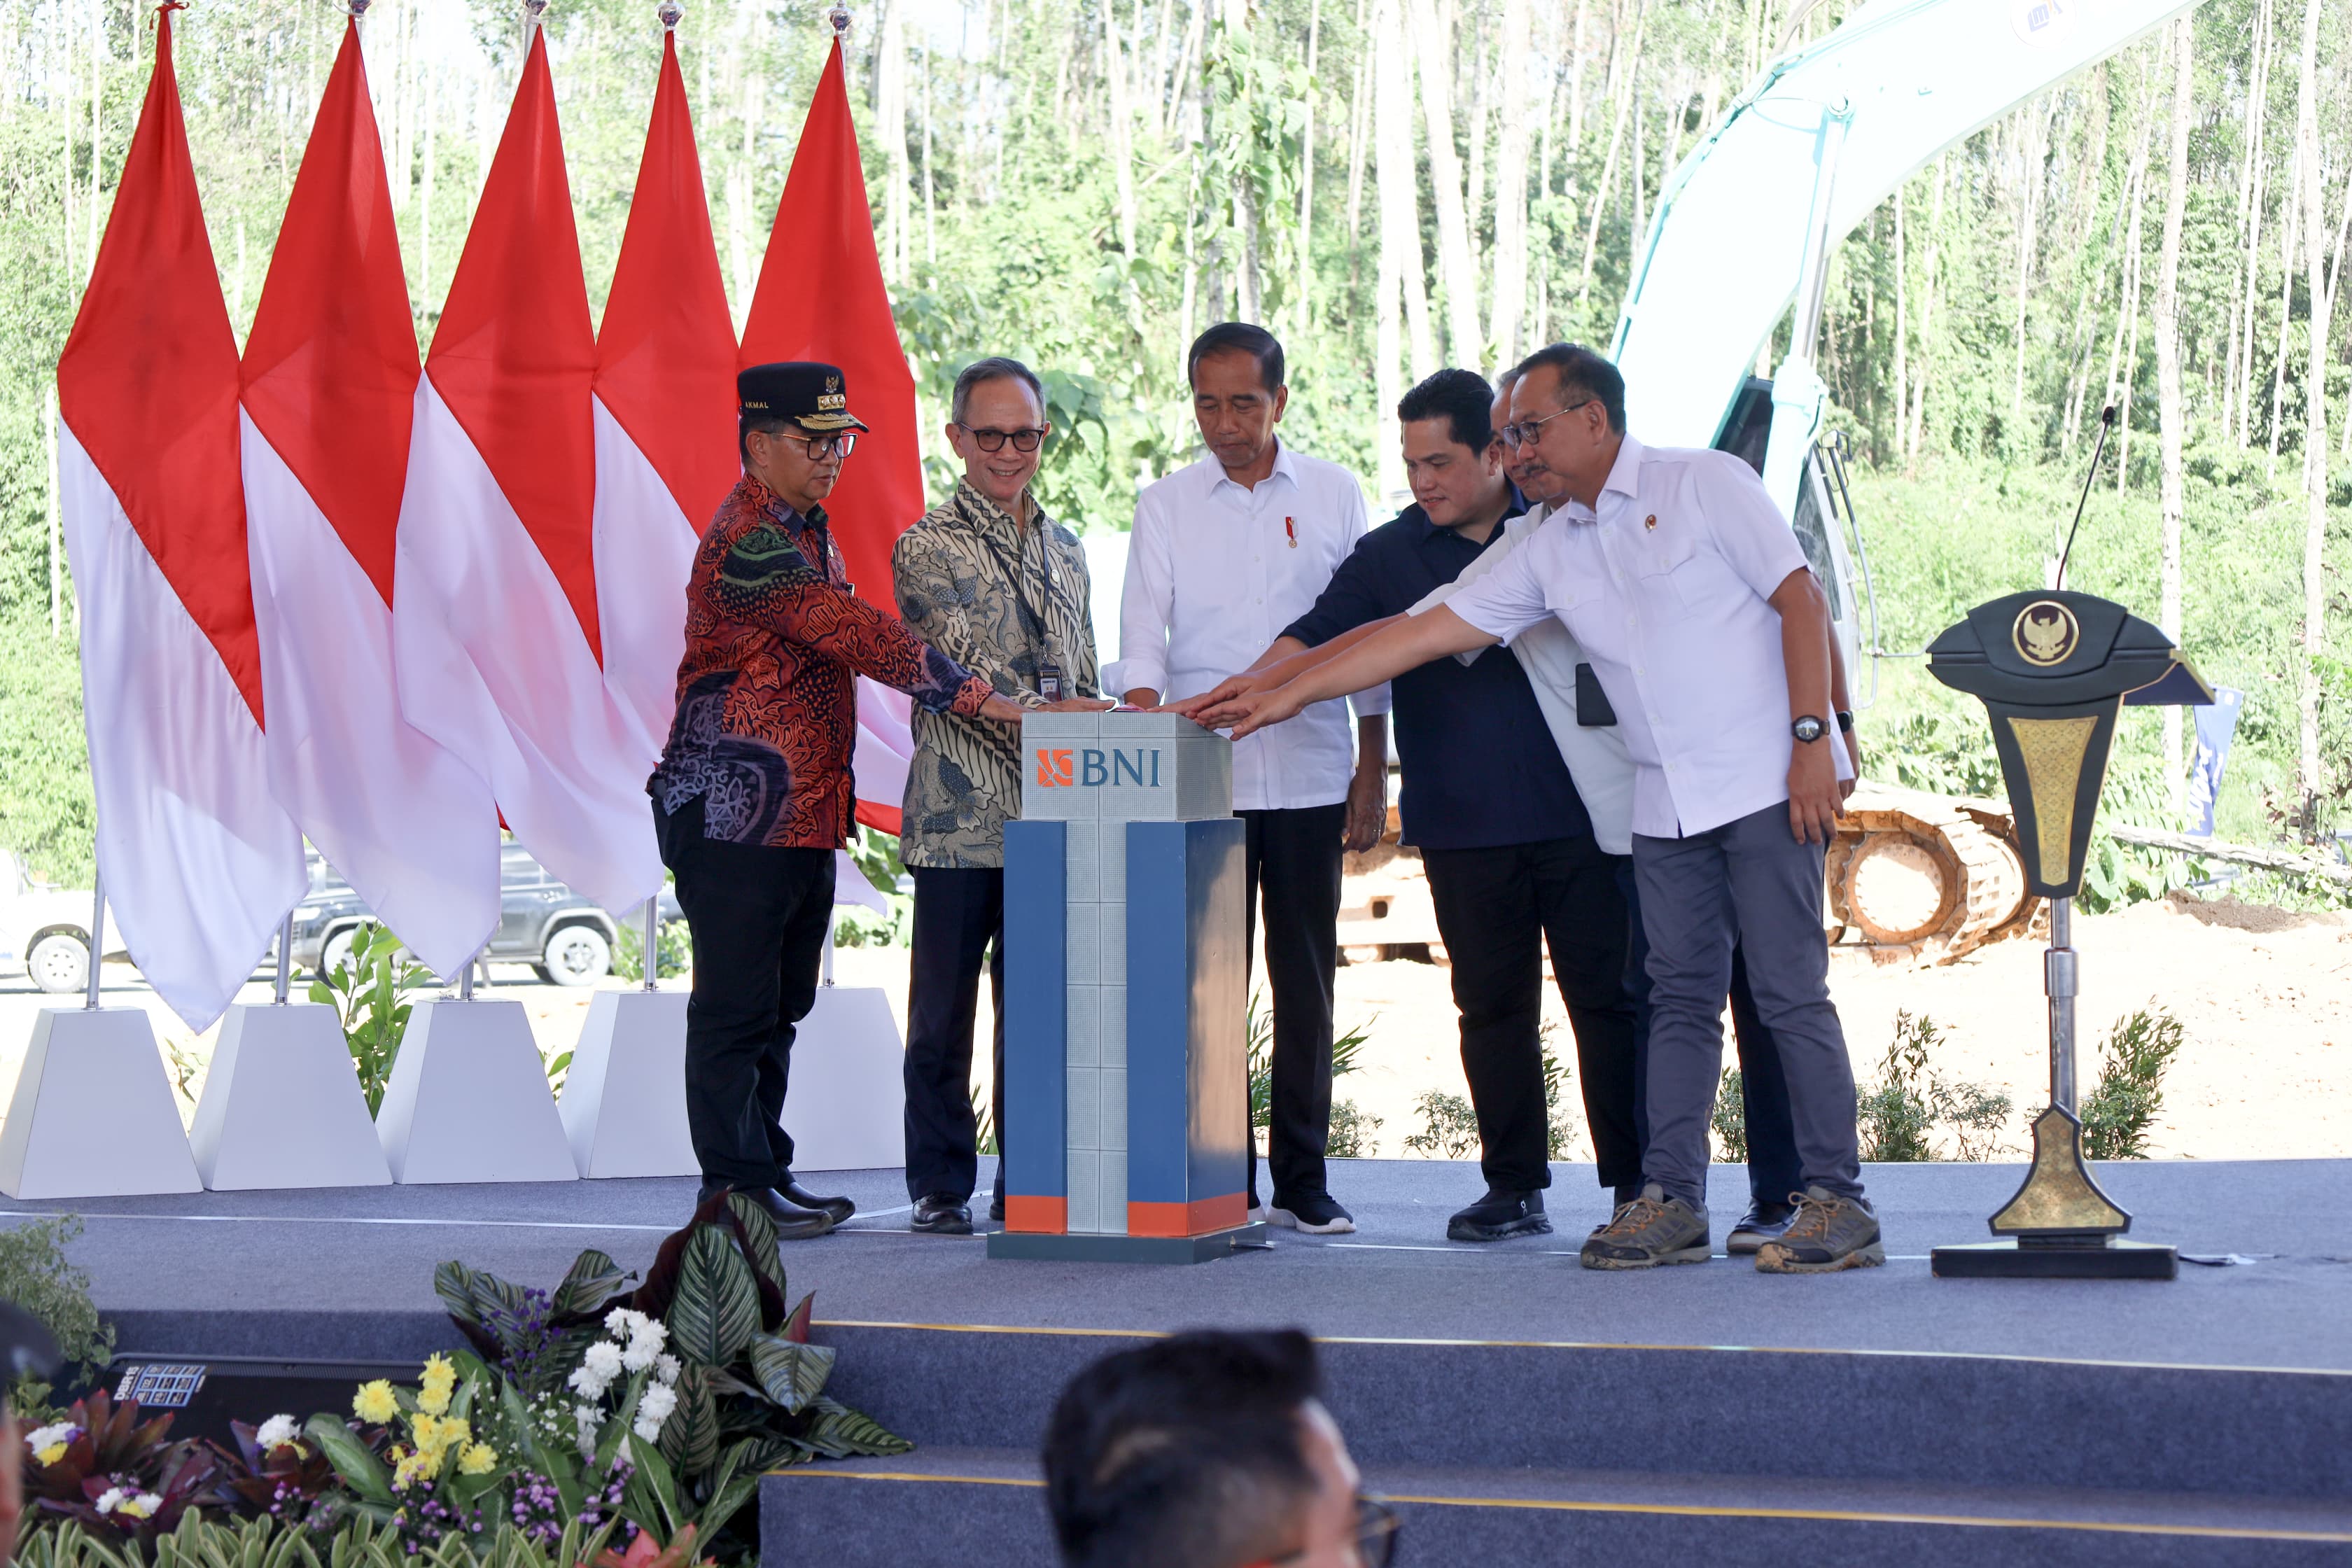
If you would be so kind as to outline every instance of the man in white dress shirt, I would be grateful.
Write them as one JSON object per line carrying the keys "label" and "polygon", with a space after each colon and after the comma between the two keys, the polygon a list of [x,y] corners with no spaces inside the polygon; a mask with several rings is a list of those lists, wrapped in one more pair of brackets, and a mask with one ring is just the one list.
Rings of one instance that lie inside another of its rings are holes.
{"label": "man in white dress shirt", "polygon": [[[1245,667],[1312,604],[1368,528],[1360,484],[1346,468],[1294,451],[1275,434],[1286,403],[1282,346],[1261,327],[1228,321],[1203,331],[1187,355],[1193,409],[1208,455],[1145,489],[1139,499],[1123,589],[1118,688],[1129,704],[1149,708],[1205,691],[1230,671]],[[1331,1082],[1332,1007],[1343,848],[1369,848],[1385,826],[1388,691],[1375,681],[1352,698],[1359,732],[1351,753],[1346,704],[1318,703],[1284,731],[1235,744],[1233,760],[1234,813],[1246,823],[1246,896],[1253,939],[1262,898],[1273,1021],[1268,1146],[1273,1223],[1322,1235],[1353,1230],[1352,1216],[1328,1194],[1325,1167]],[[1250,1164],[1252,1211],[1258,1211],[1254,1141]]]}
{"label": "man in white dress shirt", "polygon": [[1789,1229],[1757,1252],[1761,1272],[1822,1272],[1883,1262],[1878,1223],[1860,1187],[1853,1073],[1827,982],[1822,862],[1853,767],[1835,734],[1828,605],[1794,538],[1749,468],[1727,453],[1645,447],[1623,431],[1623,380],[1608,362],[1584,349],[1555,344],[1521,364],[1509,437],[1567,482],[1554,521],[1447,605],[1413,616],[1273,691],[1244,697],[1202,717],[1246,736],[1318,700],[1444,655],[1509,638],[1551,616],[1564,623],[1591,663],[1636,765],[1632,845],[1653,985],[1644,1187],[1581,1250],[1586,1267],[1625,1269],[1705,1260],[1710,1253],[1705,1194],[1709,1117],[1720,1072],[1720,1017],[1735,942],[1745,948],[1750,982],[1786,1070],[1805,1189]]}

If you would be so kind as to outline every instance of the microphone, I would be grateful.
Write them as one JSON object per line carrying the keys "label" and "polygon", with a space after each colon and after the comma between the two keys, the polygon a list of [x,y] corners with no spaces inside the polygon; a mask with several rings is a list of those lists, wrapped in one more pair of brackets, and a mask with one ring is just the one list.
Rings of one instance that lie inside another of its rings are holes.
{"label": "microphone", "polygon": [[2103,408],[2100,417],[2100,433],[2078,502],[2077,510],[2069,531],[2053,582],[2053,592],[2063,590],[2066,566],[2071,557],[2072,546],[2082,518],[2089,489],[2095,478],[2107,437],[2116,419],[2116,407],[2111,404]]}

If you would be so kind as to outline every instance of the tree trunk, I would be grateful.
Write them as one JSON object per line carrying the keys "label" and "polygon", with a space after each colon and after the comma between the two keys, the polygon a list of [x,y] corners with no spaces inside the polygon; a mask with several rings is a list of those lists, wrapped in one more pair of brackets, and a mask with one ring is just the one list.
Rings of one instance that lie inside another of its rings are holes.
{"label": "tree trunk", "polygon": [[1590,0],[1577,0],[1570,50],[1569,132],[1565,155],[1571,166],[1580,150],[1584,113],[1584,80],[1586,59],[1586,27]]}
{"label": "tree trunk", "polygon": [[1513,364],[1520,355],[1520,329],[1526,292],[1528,259],[1528,61],[1531,5],[1528,0],[1505,0],[1499,54],[1503,75],[1500,133],[1495,194],[1493,278],[1488,336],[1500,364]]}
{"label": "tree trunk", "polygon": [[[1433,334],[1421,238],[1412,131],[1412,92],[1402,12],[1407,0],[1380,0],[1375,26],[1375,102],[1373,124],[1379,136],[1377,172],[1383,268],[1389,268],[1402,293],[1412,378],[1416,383],[1439,368]],[[1392,400],[1378,411],[1383,426],[1391,415]]]}
{"label": "tree trunk", "polygon": [[[1588,231],[1582,257],[1578,297],[1580,301],[1589,297],[1599,229],[1607,205],[1618,162],[1633,94],[1629,91],[1621,98],[1618,110],[1613,117],[1611,135],[1601,177],[1590,197]],[[1639,0],[1628,58],[1628,75],[1637,71],[1648,0]]]}
{"label": "tree trunk", "polygon": [[2021,429],[2012,434],[2012,443],[2021,440],[2022,407],[2029,286],[2035,236],[2036,200],[2042,178],[2042,136],[2049,120],[2046,106],[2040,113],[2030,103],[2025,110],[2020,152],[2021,162],[2014,324],[2014,358],[2011,423]]}
{"label": "tree trunk", "polygon": [[2281,231],[2281,257],[2280,316],[2271,393],[2268,451],[2271,470],[2274,473],[2278,456],[2287,366],[2292,294],[2294,279],[2294,253],[2304,217],[2303,166],[2299,148],[2290,153],[2292,165],[2288,200]]}
{"label": "tree trunk", "polygon": [[1430,176],[1439,237],[1438,253],[1440,285],[1445,298],[1448,351],[1454,364],[1476,370],[1482,363],[1476,284],[1464,205],[1463,174],[1454,141],[1454,115],[1447,67],[1453,51],[1438,22],[1433,0],[1404,0],[1410,14],[1424,121]]}
{"label": "tree trunk", "polygon": [[63,581],[60,475],[58,433],[58,395],[53,379],[44,378],[41,386],[41,416],[47,462],[47,480],[45,529],[47,549],[47,578],[50,629],[53,639],[60,635],[62,627]]}
{"label": "tree trunk", "polygon": [[[1402,488],[1405,479],[1396,442],[1387,437],[1387,426],[1401,395],[1399,362],[1402,349],[1400,313],[1404,274],[1403,242],[1413,223],[1409,212],[1401,217],[1398,207],[1412,201],[1410,170],[1398,170],[1399,153],[1392,123],[1404,89],[1401,79],[1402,66],[1395,14],[1402,0],[1380,0],[1370,43],[1374,58],[1376,108],[1372,121],[1380,136],[1376,170],[1381,232],[1375,290],[1376,337],[1374,361],[1377,482],[1382,499]],[[1418,235],[1412,236],[1414,261],[1418,265]]]}
{"label": "tree trunk", "polygon": [[83,258],[83,280],[85,284],[95,259],[100,236],[103,172],[106,164],[102,132],[103,78],[109,52],[105,33],[104,9],[100,0],[93,0],[91,10],[91,37],[89,123],[90,166],[89,176],[89,197],[84,216],[86,228]]}
{"label": "tree trunk", "polygon": [[2322,268],[2325,237],[2316,57],[2321,0],[2305,0],[2298,81],[2297,164],[2313,209],[2306,228],[2305,257],[2310,299],[2310,343],[2306,391],[2305,456],[2305,527],[2304,562],[2305,610],[2298,685],[2300,780],[2306,833],[2316,831],[2318,800],[2327,785],[2319,746],[2320,665],[2325,654],[2326,585],[2324,554],[2327,513],[2327,420],[2325,413],[2329,306]]}
{"label": "tree trunk", "polygon": [[2257,61],[2253,127],[2250,154],[2254,162],[2253,185],[2245,246],[2244,281],[2244,331],[2239,348],[2237,437],[2242,449],[2251,442],[2251,410],[2254,400],[2252,380],[2255,349],[2259,259],[2268,170],[2262,153],[2267,128],[2266,109],[2270,67],[2275,54],[2274,26],[2270,0],[2264,0],[2260,19],[2264,36],[2263,48]]}
{"label": "tree trunk", "polygon": [[1321,0],[1312,0],[1307,58],[1309,85],[1305,106],[1300,171],[1300,193],[1297,240],[1297,268],[1293,319],[1303,333],[1312,321],[1312,231],[1315,153],[1316,110],[1322,92],[1317,80]]}
{"label": "tree trunk", "polygon": [[[2160,494],[2160,627],[2178,643],[2181,635],[2182,596],[2181,532],[2184,506],[2184,416],[2180,366],[2179,272],[2188,188],[2189,132],[2193,109],[2193,19],[2185,16],[2173,23],[2174,85],[2171,116],[2167,208],[2163,223],[2154,322],[2158,381],[2161,462]],[[2176,705],[2162,709],[2164,757],[2171,806],[2176,817],[2186,808],[2181,710]]]}
{"label": "tree trunk", "polygon": [[[1468,111],[1470,119],[1465,216],[1470,232],[1475,235],[1479,230],[1487,198],[1489,123],[1495,115],[1494,87],[1496,76],[1487,30],[1478,25],[1478,46],[1475,65],[1470,76]],[[1451,26],[1448,36],[1454,36]]]}
{"label": "tree trunk", "polygon": [[74,29],[68,25],[54,29],[60,44],[61,79],[58,100],[59,107],[62,205],[61,253],[63,269],[67,283],[67,304],[68,312],[78,307],[80,274],[74,258],[78,179],[74,168],[74,144],[76,92],[73,44]]}
{"label": "tree trunk", "polygon": [[1914,378],[1907,417],[1906,439],[1908,466],[1915,470],[1922,443],[1925,397],[1936,362],[1934,325],[1938,286],[1942,231],[1944,226],[1946,174],[1945,156],[1939,153],[1935,167],[1929,232],[1922,268],[1925,282],[1919,330],[1919,361]]}
{"label": "tree trunk", "polygon": [[1348,208],[1348,233],[1351,247],[1361,240],[1361,201],[1362,181],[1371,133],[1370,118],[1372,97],[1370,87],[1372,57],[1375,50],[1367,29],[1367,0],[1357,0],[1355,36],[1360,42],[1359,58],[1353,69],[1349,118]]}
{"label": "tree trunk", "polygon": [[[1126,68],[1115,5],[1104,5],[1105,72],[1111,134],[1110,138],[1118,206],[1117,217],[1121,250],[1127,272],[1125,289],[1131,302],[1134,290],[1133,270],[1137,260],[1137,201],[1133,172],[1133,123]],[[926,184],[929,181],[927,159]]]}
{"label": "tree trunk", "polygon": [[[2238,239],[2252,256],[2251,226],[2260,223],[2258,173],[2264,120],[2262,110],[2272,6],[2271,0],[2263,0],[2256,16],[2251,48],[2251,67],[2242,136],[2244,148],[2236,209]],[[2221,406],[2221,429],[2226,434],[2237,428],[2238,409],[2243,396],[2241,374],[2242,339],[2251,327],[2251,274],[2233,268]]]}
{"label": "tree trunk", "polygon": [[905,281],[908,252],[908,233],[907,86],[905,21],[907,0],[887,0],[879,35],[875,113],[876,133],[881,141],[886,183],[881,261],[887,279],[895,285]]}
{"label": "tree trunk", "polygon": [[1908,403],[1908,300],[1909,285],[1906,235],[1906,184],[1898,182],[1894,195],[1893,237],[1895,255],[1895,318],[1893,367],[1895,419],[1895,435],[1898,457],[1907,460],[1909,454],[1904,443]]}

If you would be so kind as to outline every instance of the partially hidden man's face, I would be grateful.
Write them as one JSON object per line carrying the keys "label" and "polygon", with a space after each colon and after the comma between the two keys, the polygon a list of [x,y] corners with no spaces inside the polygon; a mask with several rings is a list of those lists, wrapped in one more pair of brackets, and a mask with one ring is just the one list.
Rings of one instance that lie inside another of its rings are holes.
{"label": "partially hidden man's face", "polygon": [[1335,1421],[1319,1401],[1309,1400],[1300,1410],[1298,1418],[1302,1454],[1316,1482],[1315,1490],[1305,1498],[1287,1554],[1276,1560],[1286,1568],[1360,1568],[1362,1559],[1356,1543],[1360,1476]]}
{"label": "partially hidden man's face", "polygon": [[[998,506],[1010,512],[1040,468],[1044,451],[1043,436],[1050,427],[1045,411],[1026,382],[1013,376],[999,376],[970,388],[961,423],[948,426],[948,438],[964,464],[964,479]],[[1024,433],[1037,436],[1037,446],[1023,453],[1013,436]],[[985,451],[980,434],[998,443],[995,452]]]}
{"label": "partially hidden man's face", "polygon": [[744,439],[751,472],[779,495],[800,509],[823,501],[838,482],[845,458],[835,450],[821,458],[812,456],[812,442],[822,447],[829,444],[829,433],[810,432],[794,423],[777,432],[752,430]]}
{"label": "partially hidden man's face", "polygon": [[1404,466],[1414,498],[1437,527],[1456,527],[1492,500],[1501,481],[1500,442],[1490,441],[1485,452],[1476,451],[1455,439],[1450,418],[1441,417],[1403,422],[1400,428]]}
{"label": "partially hidden man's face", "polygon": [[1512,387],[1507,385],[1496,395],[1490,416],[1492,427],[1496,433],[1496,447],[1506,478],[1532,500],[1542,500],[1531,491],[1528,485],[1527,454],[1502,438],[1500,433],[1511,421]]}
{"label": "partially hidden man's face", "polygon": [[1595,489],[1606,479],[1611,456],[1609,422],[1601,404],[1573,389],[1562,387],[1558,371],[1547,365],[1538,367],[1517,380],[1512,393],[1512,420],[1521,426],[1542,420],[1536,441],[1517,447],[1514,454],[1527,473],[1521,486],[1534,498],[1551,504],[1564,500],[1573,489]]}
{"label": "partially hidden man's face", "polygon": [[1224,350],[1203,356],[1192,369],[1193,411],[1205,445],[1227,470],[1245,470],[1261,460],[1275,440],[1275,430],[1286,403],[1286,387],[1266,387],[1256,356],[1243,350]]}

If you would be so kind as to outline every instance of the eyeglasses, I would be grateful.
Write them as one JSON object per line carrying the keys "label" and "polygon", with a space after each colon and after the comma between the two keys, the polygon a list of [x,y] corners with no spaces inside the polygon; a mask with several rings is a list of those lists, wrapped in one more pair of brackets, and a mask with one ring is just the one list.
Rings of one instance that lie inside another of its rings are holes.
{"label": "eyeglasses", "polygon": [[823,462],[837,455],[845,458],[854,451],[856,441],[856,432],[844,431],[838,433],[816,436],[795,435],[789,432],[777,432],[782,437],[803,445],[812,462]]}
{"label": "eyeglasses", "polygon": [[1540,426],[1551,420],[1587,405],[1598,399],[1588,398],[1561,408],[1538,419],[1514,424],[1504,427],[1497,433],[1505,442],[1515,447],[1533,444],[1540,437]]}
{"label": "eyeglasses", "polygon": [[1022,428],[1009,431],[994,429],[977,429],[959,423],[957,427],[963,430],[976,441],[982,451],[990,453],[999,452],[1009,438],[1016,451],[1025,453],[1036,451],[1050,427]]}
{"label": "eyeglasses", "polygon": [[[1360,1496],[1357,1501],[1357,1514],[1353,1542],[1362,1568],[1388,1568],[1392,1562],[1401,1523],[1396,1512],[1383,1500],[1371,1496]],[[1306,1553],[1295,1552],[1269,1561],[1265,1568],[1275,1568],[1301,1561]]]}

